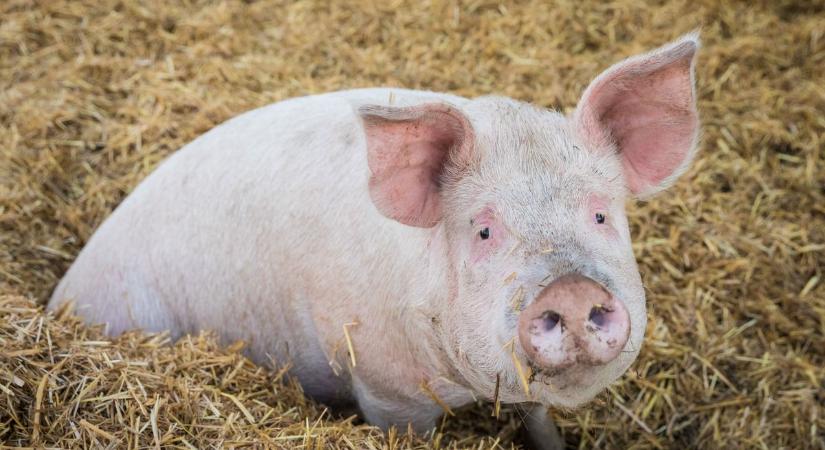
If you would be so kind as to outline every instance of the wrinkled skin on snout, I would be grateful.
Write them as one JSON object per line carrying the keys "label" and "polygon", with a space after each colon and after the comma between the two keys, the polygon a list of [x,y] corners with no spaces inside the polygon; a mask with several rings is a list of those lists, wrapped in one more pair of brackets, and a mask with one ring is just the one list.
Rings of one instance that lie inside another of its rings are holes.
{"label": "wrinkled skin on snout", "polygon": [[[210,131],[169,158],[128,197],[94,235],[52,295],[50,309],[70,299],[88,321],[105,323],[112,335],[128,329],[171,330],[175,337],[203,329],[215,330],[227,341],[245,339],[252,359],[287,364],[309,395],[332,406],[356,405],[368,421],[383,427],[412,425],[422,433],[434,426],[445,407],[456,408],[479,398],[504,402],[575,407],[588,401],[624,373],[641,349],[646,322],[645,295],[633,255],[624,205],[631,198],[646,198],[669,186],[687,168],[695,152],[699,128],[693,76],[697,37],[692,34],[662,48],[615,64],[591,83],[570,117],[508,98],[486,97],[471,100],[445,94],[393,89],[354,90],[289,100],[246,113]],[[539,446],[559,445],[547,422],[537,422],[532,431]]]}

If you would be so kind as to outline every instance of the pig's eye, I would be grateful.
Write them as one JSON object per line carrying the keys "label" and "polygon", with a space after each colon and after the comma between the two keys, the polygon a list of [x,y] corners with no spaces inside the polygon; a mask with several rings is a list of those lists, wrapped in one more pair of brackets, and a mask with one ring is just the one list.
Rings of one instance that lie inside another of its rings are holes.
{"label": "pig's eye", "polygon": [[604,224],[606,219],[605,215],[602,213],[596,213],[595,216],[595,220],[597,224]]}
{"label": "pig's eye", "polygon": [[489,238],[490,236],[490,229],[487,227],[486,227],[479,231],[479,235],[482,240],[485,240]]}

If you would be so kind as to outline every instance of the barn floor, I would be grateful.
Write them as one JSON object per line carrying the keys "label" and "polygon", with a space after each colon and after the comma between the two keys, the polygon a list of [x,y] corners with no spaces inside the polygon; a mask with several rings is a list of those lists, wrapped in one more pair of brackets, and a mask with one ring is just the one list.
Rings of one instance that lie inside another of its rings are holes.
{"label": "barn floor", "polygon": [[516,411],[506,408],[496,420],[489,404],[478,405],[445,420],[434,437],[411,437],[404,429],[386,436],[356,420],[336,417],[309,401],[279,373],[257,368],[239,355],[237,347],[221,348],[206,335],[167,346],[162,336],[128,335],[111,342],[66,314],[47,318],[38,308],[98,224],[158,162],[186,142],[240,112],[289,97],[353,87],[384,85],[446,91],[467,96],[497,93],[570,112],[588,81],[619,58],[654,47],[701,26],[704,46],[698,61],[697,79],[704,130],[700,153],[691,170],[668,192],[648,202],[628,205],[635,251],[648,292],[649,318],[646,344],[632,370],[592,404],[577,411],[552,411],[570,448],[704,448],[825,449],[825,47],[825,1],[740,1],[539,1],[349,2],[98,0],[6,0],[0,3],[0,402],[0,441],[12,446],[101,447],[238,447],[248,445],[367,448],[445,447],[504,448],[523,445]]}

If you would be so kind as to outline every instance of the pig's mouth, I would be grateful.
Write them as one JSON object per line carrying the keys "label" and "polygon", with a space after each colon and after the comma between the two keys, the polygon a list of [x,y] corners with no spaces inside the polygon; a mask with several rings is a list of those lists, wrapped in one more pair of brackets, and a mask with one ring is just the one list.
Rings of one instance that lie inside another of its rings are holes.
{"label": "pig's mouth", "polygon": [[[597,361],[590,358],[585,354],[580,353],[565,365],[554,367],[543,367],[529,360],[528,361],[530,376],[526,379],[530,385],[538,387],[555,397],[560,396],[567,397],[566,393],[570,393],[578,391],[591,391],[595,388],[599,389],[604,388],[610,383],[603,383],[602,374],[612,362]],[[575,404],[581,401],[574,401]]]}
{"label": "pig's mouth", "polygon": [[558,391],[576,387],[589,386],[587,372],[592,372],[593,369],[597,370],[602,365],[589,365],[566,368],[555,368],[551,369],[541,368],[531,364],[531,376],[527,379],[531,383],[540,383],[546,386],[552,391]]}
{"label": "pig's mouth", "polygon": [[[608,386],[596,386],[600,384],[592,369],[588,370],[582,366],[565,370],[538,370],[533,373],[529,380],[534,397],[533,398],[543,403],[550,404],[560,407],[571,408],[576,408],[589,402],[595,394],[601,391]],[[583,391],[592,393],[583,395]]]}

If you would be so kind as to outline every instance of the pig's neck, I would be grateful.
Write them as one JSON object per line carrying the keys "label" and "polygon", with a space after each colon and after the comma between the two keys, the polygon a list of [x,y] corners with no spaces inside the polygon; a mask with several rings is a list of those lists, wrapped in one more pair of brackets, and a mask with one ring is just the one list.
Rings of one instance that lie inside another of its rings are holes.
{"label": "pig's neck", "polygon": [[423,389],[421,383],[426,383],[428,388],[436,392],[440,399],[454,407],[472,401],[472,395],[466,381],[451,363],[442,343],[440,308],[452,304],[457,292],[456,274],[449,263],[447,237],[442,224],[429,230],[429,239],[421,258],[422,263],[418,270],[411,272],[410,285],[403,302],[404,306],[402,314],[392,317],[397,322],[389,326],[397,330],[403,330],[399,337],[400,344],[408,348],[407,352],[415,369],[412,373],[418,373],[417,379],[408,380],[415,383],[414,387],[416,396],[420,396]]}

